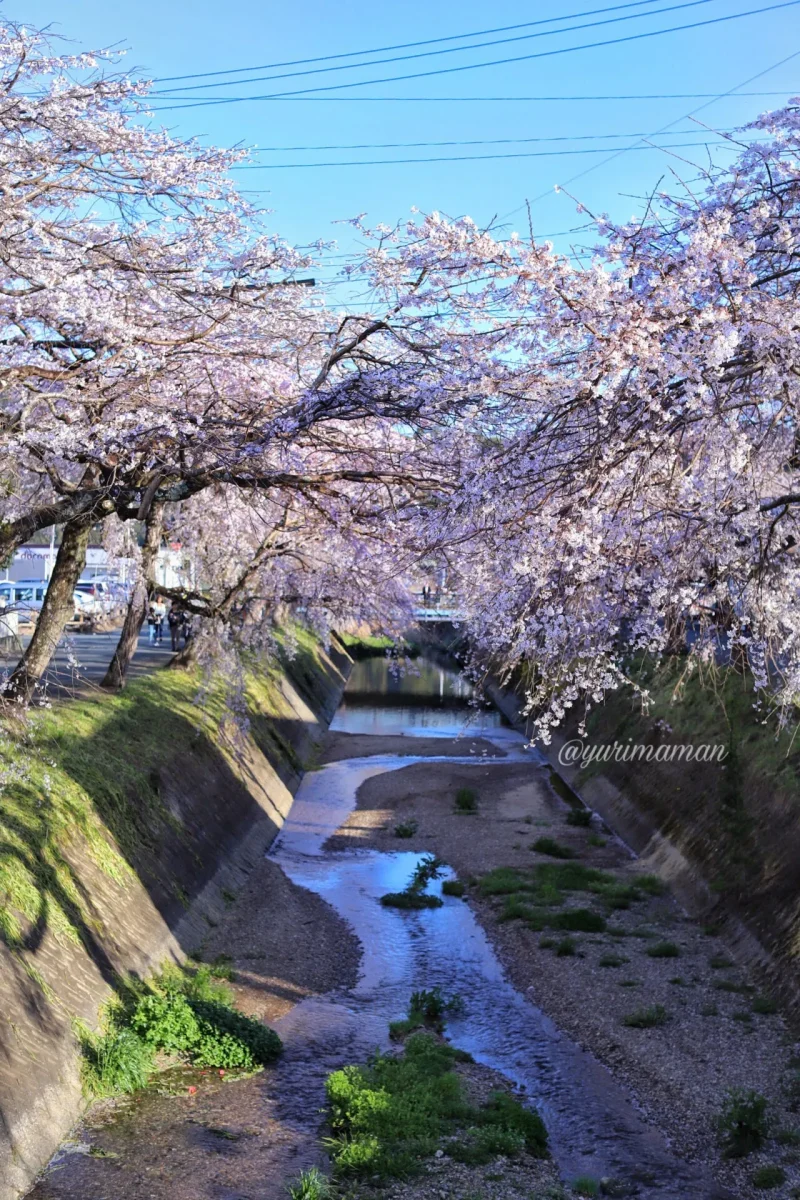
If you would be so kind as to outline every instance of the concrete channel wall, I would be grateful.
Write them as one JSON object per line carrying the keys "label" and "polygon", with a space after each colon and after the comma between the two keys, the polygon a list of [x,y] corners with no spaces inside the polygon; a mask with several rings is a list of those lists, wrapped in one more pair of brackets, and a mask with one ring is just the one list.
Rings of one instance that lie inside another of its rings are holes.
{"label": "concrete channel wall", "polygon": [[[179,961],[202,941],[202,936],[224,907],[224,891],[233,890],[270,844],[286,818],[302,775],[337,707],[352,663],[336,641],[328,653],[321,649],[295,666],[290,659],[278,679],[273,710],[251,713],[251,734],[232,756],[211,732],[199,732],[191,751],[168,755],[155,780],[163,814],[136,852],[125,851],[131,872],[121,879],[100,870],[78,832],[64,851],[84,915],[79,939],[54,932],[43,910],[41,923],[27,928],[24,951],[0,942],[0,1200],[16,1200],[30,1185],[83,1110],[76,1020],[96,1029],[100,1010],[113,993],[115,979],[132,974],[142,977],[168,959]],[[133,752],[121,741],[120,756]],[[107,829],[108,842],[115,844],[114,832]]]}

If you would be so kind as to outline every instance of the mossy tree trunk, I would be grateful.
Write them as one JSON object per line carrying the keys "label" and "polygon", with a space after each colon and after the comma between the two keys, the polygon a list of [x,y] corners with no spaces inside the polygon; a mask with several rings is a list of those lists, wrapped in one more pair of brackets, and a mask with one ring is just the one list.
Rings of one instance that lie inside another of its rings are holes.
{"label": "mossy tree trunk", "polygon": [[4,698],[27,704],[33,697],[42,677],[47,670],[68,621],[74,614],[74,593],[76,585],[85,566],[88,544],[93,521],[84,516],[68,522],[64,527],[61,542],[33,636],[20,661],[8,680],[3,692]]}
{"label": "mossy tree trunk", "polygon": [[124,687],[129,666],[138,645],[138,640],[147,611],[148,597],[154,567],[162,539],[164,504],[157,502],[152,504],[147,517],[145,539],[142,551],[141,571],[130,599],[118,644],[101,685],[105,688],[118,691]]}

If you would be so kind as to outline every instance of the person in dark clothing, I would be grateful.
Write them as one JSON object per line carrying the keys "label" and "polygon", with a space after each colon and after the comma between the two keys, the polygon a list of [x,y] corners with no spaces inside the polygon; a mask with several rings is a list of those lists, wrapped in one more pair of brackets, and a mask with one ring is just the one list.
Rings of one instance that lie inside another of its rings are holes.
{"label": "person in dark clothing", "polygon": [[173,602],[168,613],[167,620],[169,626],[171,641],[171,647],[174,652],[178,652],[180,639],[185,619],[185,615],[181,610],[177,602]]}

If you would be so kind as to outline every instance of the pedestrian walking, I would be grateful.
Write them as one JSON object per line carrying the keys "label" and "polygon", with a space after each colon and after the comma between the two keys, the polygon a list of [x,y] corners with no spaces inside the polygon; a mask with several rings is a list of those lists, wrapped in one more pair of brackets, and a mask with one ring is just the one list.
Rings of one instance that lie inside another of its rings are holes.
{"label": "pedestrian walking", "polygon": [[160,645],[163,641],[163,626],[167,611],[166,606],[160,596],[157,596],[155,601],[152,606],[152,611],[154,622],[155,642]]}
{"label": "pedestrian walking", "polygon": [[177,602],[173,601],[169,610],[167,617],[171,640],[171,647],[173,652],[177,652],[179,648],[179,644],[185,617]]}
{"label": "pedestrian walking", "polygon": [[156,620],[153,603],[151,602],[148,606],[147,618],[148,628],[148,639],[151,644],[155,642],[156,636]]}

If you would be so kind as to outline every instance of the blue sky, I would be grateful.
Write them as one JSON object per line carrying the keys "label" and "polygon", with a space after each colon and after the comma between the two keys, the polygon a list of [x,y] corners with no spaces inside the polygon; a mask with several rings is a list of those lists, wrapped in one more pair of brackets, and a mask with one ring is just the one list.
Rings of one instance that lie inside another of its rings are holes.
{"label": "blue sky", "polygon": [[[164,111],[161,121],[180,135],[199,135],[217,143],[285,147],[576,137],[655,132],[706,102],[701,99],[455,101],[452,97],[512,97],[725,92],[800,48],[800,5],[657,37],[510,64],[328,93],[323,99],[281,99]],[[126,65],[156,78],[339,54],[563,16],[611,5],[615,0],[545,0],[536,6],[519,0],[430,4],[430,0],[404,0],[403,5],[307,0],[303,5],[247,0],[147,0],[111,5],[105,0],[5,0],[6,16],[53,28],[84,49],[116,44],[127,47]],[[571,200],[552,187],[596,165],[569,188],[590,209],[625,218],[637,210],[639,197],[673,168],[690,178],[693,168],[651,148],[627,152],[602,166],[606,154],[348,167],[298,167],[242,172],[238,177],[245,189],[264,189],[263,202],[275,211],[270,224],[291,242],[303,244],[317,238],[339,238],[341,251],[353,248],[355,235],[335,222],[366,211],[370,221],[392,223],[407,216],[411,207],[472,216],[480,224],[497,216],[506,228],[527,232],[526,199],[537,200],[532,209],[534,233],[545,235],[580,225]],[[571,33],[376,67],[231,87],[215,86],[188,98],[254,94],[456,66],[701,21],[764,6],[770,0],[709,0],[693,7]],[[349,160],[536,152],[585,148],[614,150],[637,140],[620,140],[440,148],[353,150],[260,150],[258,162],[294,164]],[[717,128],[731,128],[782,102],[780,98],[733,96],[712,104],[699,117]],[[742,90],[800,93],[799,57]],[[673,153],[704,162],[705,150],[679,149]],[[698,141],[698,135],[678,133],[662,142]],[[665,9],[679,0],[656,0],[645,8]],[[369,97],[435,97],[431,100],[374,100]],[[555,244],[566,251],[574,237],[558,236]],[[526,28],[494,38],[532,33]],[[692,122],[681,121],[675,129],[686,131]]]}

